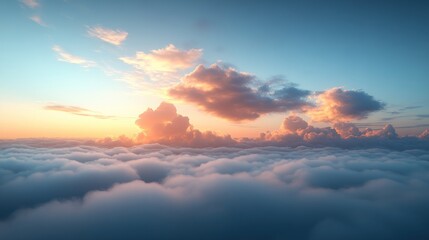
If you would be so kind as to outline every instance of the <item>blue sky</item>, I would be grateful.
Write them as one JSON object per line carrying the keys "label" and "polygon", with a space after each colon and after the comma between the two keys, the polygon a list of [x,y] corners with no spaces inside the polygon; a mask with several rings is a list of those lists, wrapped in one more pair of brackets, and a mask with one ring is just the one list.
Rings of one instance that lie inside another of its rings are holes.
{"label": "blue sky", "polygon": [[[127,119],[135,116],[148,107],[153,107],[163,100],[161,96],[142,95],[109,71],[131,71],[133,67],[117,59],[134,56],[138,51],[148,52],[173,44],[180,49],[203,49],[203,55],[198,62],[207,65],[221,61],[241,71],[251,73],[263,81],[279,76],[309,91],[322,91],[335,87],[364,91],[386,104],[385,110],[372,114],[361,122],[384,124],[389,121],[397,127],[429,124],[428,116],[429,88],[429,4],[424,1],[164,1],[37,1],[38,7],[30,7],[19,1],[10,0],[1,2],[0,15],[0,25],[2,30],[0,88],[0,97],[3,109],[10,109],[13,104],[41,104],[56,103],[79,106],[108,114],[119,115]],[[98,26],[126,31],[128,35],[120,46],[114,46],[89,36],[88,28]],[[53,46],[59,46],[69,53],[98,63],[96,68],[85,68],[57,60],[57,54],[52,50]],[[283,118],[285,114],[272,114],[257,122],[243,123],[241,127],[261,124],[263,130]],[[180,103],[177,108],[191,116],[202,113],[190,104]],[[401,129],[405,133],[418,133],[426,127]],[[31,20],[31,16],[39,16],[43,23],[38,24]],[[195,125],[205,128],[210,127],[196,121]],[[191,72],[191,67],[182,73]],[[223,125],[231,124],[222,120]]]}

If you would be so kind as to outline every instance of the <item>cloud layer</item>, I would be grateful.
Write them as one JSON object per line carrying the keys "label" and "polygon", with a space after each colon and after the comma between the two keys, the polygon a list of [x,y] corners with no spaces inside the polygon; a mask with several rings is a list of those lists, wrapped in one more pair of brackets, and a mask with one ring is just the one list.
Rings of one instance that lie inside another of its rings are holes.
{"label": "cloud layer", "polygon": [[73,147],[51,147],[35,148],[19,142],[11,143],[1,142],[0,147],[0,195],[0,238],[5,239],[86,239],[152,239],[403,239],[427,239],[429,235],[427,228],[429,209],[427,205],[429,198],[429,150],[411,150],[402,152],[376,149],[356,150],[345,150],[336,148],[278,147],[234,148],[175,148],[158,145],[145,145],[128,148],[121,147],[108,149],[85,145]]}
{"label": "cloud layer", "polygon": [[294,86],[286,86],[277,90],[271,90],[268,84],[255,88],[257,82],[255,76],[247,73],[239,72],[232,68],[214,64],[207,68],[202,65],[197,66],[195,70],[183,77],[181,83],[169,90],[170,96],[195,104],[200,108],[215,115],[232,121],[253,120],[259,117],[263,114],[274,112],[285,112],[291,110],[300,110],[311,105],[306,99],[310,94],[310,91],[303,90],[299,89]]}

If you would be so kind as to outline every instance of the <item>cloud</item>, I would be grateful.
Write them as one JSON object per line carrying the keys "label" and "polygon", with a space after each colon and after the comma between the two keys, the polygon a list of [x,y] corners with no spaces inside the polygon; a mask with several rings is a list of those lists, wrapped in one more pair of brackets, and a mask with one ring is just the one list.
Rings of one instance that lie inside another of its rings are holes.
{"label": "cloud", "polygon": [[122,57],[120,58],[123,62],[131,65],[138,69],[148,72],[175,72],[175,71],[188,68],[194,65],[199,58],[200,58],[202,54],[202,50],[200,49],[181,50],[177,48],[172,44],[170,44],[166,47],[161,49],[153,50],[149,53],[137,52],[135,57]]}
{"label": "cloud", "polygon": [[35,8],[41,5],[40,4],[37,0],[23,0],[20,2],[24,3],[27,7],[31,8]]}
{"label": "cloud", "polygon": [[143,145],[132,147],[102,148],[87,146],[54,148],[48,147],[34,148],[18,142],[13,145],[0,142],[0,182],[0,209],[1,215],[0,236],[5,239],[121,239],[125,236],[129,239],[280,239],[429,239],[427,226],[429,211],[427,204],[429,200],[429,149],[421,150],[398,151],[375,149],[350,150],[337,148],[279,147],[231,148],[177,148],[158,145]]}
{"label": "cloud", "polygon": [[52,49],[53,50],[58,54],[58,60],[61,61],[80,65],[84,67],[93,67],[97,64],[95,62],[76,56],[73,55],[63,50],[60,46],[56,45],[54,45]]}
{"label": "cloud", "polygon": [[319,93],[314,96],[318,106],[315,108],[311,109],[306,113],[311,116],[313,121],[330,122],[339,122],[363,119],[367,117],[372,112],[378,111],[384,108],[385,104],[379,101],[374,99],[375,98],[360,90],[356,91],[352,90],[347,90],[340,88],[333,88],[320,93]]}
{"label": "cloud", "polygon": [[425,129],[419,136],[419,138],[424,139],[425,139],[429,140],[429,129]]}
{"label": "cloud", "polygon": [[171,44],[170,44],[164,48],[153,50],[148,53],[138,51],[134,57],[124,57],[118,58],[123,62],[130,65],[134,68],[132,71],[122,72],[120,78],[130,84],[134,87],[139,88],[143,87],[146,91],[150,91],[154,89],[162,89],[170,86],[178,81],[182,75],[183,71],[195,65],[199,60],[202,54],[202,49],[196,49],[182,50]]}
{"label": "cloud", "polygon": [[42,26],[47,27],[48,25],[43,21],[41,17],[37,15],[32,15],[34,16],[30,17],[31,20],[36,23]]}
{"label": "cloud", "polygon": [[137,141],[147,143],[162,143],[172,145],[179,145],[183,146],[187,145],[194,146],[212,146],[227,145],[234,142],[230,136],[219,136],[212,132],[202,132],[193,128],[189,121],[188,117],[177,114],[176,108],[173,104],[162,102],[155,110],[149,108],[139,116],[135,123],[142,129],[142,133],[139,134]]}
{"label": "cloud", "polygon": [[169,90],[170,96],[196,105],[202,109],[215,115],[232,121],[253,120],[259,117],[263,114],[275,112],[285,112],[291,110],[300,110],[311,105],[305,99],[310,95],[310,91],[298,89],[294,85],[286,86],[280,89],[271,90],[269,84],[261,85],[258,90],[255,86],[257,83],[255,76],[247,73],[237,71],[230,67],[226,67],[216,64],[214,64],[207,68],[202,65],[197,66],[194,71],[182,78],[182,82]]}
{"label": "cloud", "polygon": [[120,30],[116,30],[105,28],[98,26],[94,27],[88,27],[87,31],[90,36],[95,37],[101,40],[106,42],[117,46],[121,45],[123,41],[127,38],[128,34],[127,32]]}
{"label": "cloud", "polygon": [[243,145],[248,147],[263,146],[278,146],[297,147],[301,146],[316,147],[332,147],[348,149],[356,149],[377,148],[390,149],[400,151],[415,149],[429,149],[429,140],[423,137],[409,136],[402,137],[398,136],[394,127],[390,124],[386,124],[384,127],[377,129],[366,128],[361,130],[355,124],[348,122],[337,122],[331,127],[327,127],[321,128],[310,125],[300,117],[292,115],[286,118],[278,131],[272,131],[261,133],[260,137],[256,139],[251,139],[247,138],[239,141],[237,145]]}
{"label": "cloud", "polygon": [[83,108],[74,106],[62,105],[48,105],[44,107],[44,109],[49,110],[58,111],[72,114],[80,116],[91,117],[97,118],[100,119],[109,119],[114,118],[114,116],[110,116],[99,114],[93,111]]}

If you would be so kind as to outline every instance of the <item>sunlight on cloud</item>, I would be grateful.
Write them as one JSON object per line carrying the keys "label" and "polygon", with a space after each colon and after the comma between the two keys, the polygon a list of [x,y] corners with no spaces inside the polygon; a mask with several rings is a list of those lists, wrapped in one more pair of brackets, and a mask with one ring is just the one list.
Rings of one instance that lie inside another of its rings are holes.
{"label": "sunlight on cloud", "polygon": [[316,100],[318,107],[308,110],[307,112],[314,121],[327,122],[337,122],[354,120],[365,119],[370,113],[384,109],[385,104],[379,101],[374,99],[374,97],[360,90],[356,91],[352,90],[347,90],[340,88],[333,88],[316,94],[312,97]]}
{"label": "sunlight on cloud", "polygon": [[153,50],[148,53],[138,51],[134,57],[124,57],[118,58],[123,62],[132,66],[134,69],[131,71],[121,73],[121,79],[138,88],[145,88],[149,91],[155,87],[157,91],[162,92],[164,88],[169,87],[173,84],[178,82],[183,73],[183,71],[195,65],[202,55],[202,49],[196,49],[182,50],[177,48],[172,44],[170,44],[164,48]]}
{"label": "sunlight on cloud", "polygon": [[116,30],[105,28],[98,26],[96,27],[88,27],[88,31],[87,31],[90,36],[95,37],[101,40],[106,42],[117,46],[121,45],[123,41],[127,38],[128,34],[127,32],[120,30]]}
{"label": "sunlight on cloud", "polygon": [[63,50],[60,46],[56,45],[51,49],[54,50],[58,55],[58,60],[61,61],[80,65],[84,67],[92,67],[96,66],[96,63],[92,61],[84,59],[84,58],[73,55]]}

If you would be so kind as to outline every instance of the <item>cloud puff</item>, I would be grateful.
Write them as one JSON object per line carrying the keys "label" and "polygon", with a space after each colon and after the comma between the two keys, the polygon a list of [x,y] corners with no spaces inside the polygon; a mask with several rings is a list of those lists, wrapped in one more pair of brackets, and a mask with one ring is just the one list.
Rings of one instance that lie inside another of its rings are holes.
{"label": "cloud puff", "polygon": [[298,89],[294,86],[289,86],[273,91],[270,89],[268,84],[262,86],[258,89],[254,87],[257,83],[255,77],[247,73],[239,72],[234,69],[221,66],[216,63],[207,68],[202,65],[197,66],[194,71],[182,78],[181,83],[169,90],[169,94],[173,97],[195,104],[202,109],[215,115],[232,121],[251,120],[258,118],[263,114],[275,112],[285,112],[289,110],[299,110],[310,105],[305,99],[310,93],[309,91]]}
{"label": "cloud puff", "polygon": [[25,4],[27,7],[31,8],[35,8],[39,6],[41,4],[36,0],[22,0],[21,2]]}
{"label": "cloud puff", "polygon": [[103,41],[117,46],[121,45],[123,41],[127,38],[128,34],[127,32],[120,30],[115,30],[102,27],[98,26],[94,27],[88,27],[88,31],[87,31],[90,36],[95,37]]}
{"label": "cloud puff", "polygon": [[93,67],[97,64],[95,62],[88,60],[84,59],[84,58],[73,55],[63,50],[60,46],[56,45],[51,49],[54,50],[58,55],[58,60],[61,61],[80,65],[84,67]]}
{"label": "cloud puff", "polygon": [[49,110],[58,111],[72,114],[80,116],[91,117],[97,118],[100,119],[110,119],[115,117],[113,116],[111,116],[99,114],[93,111],[83,108],[74,106],[62,105],[48,105],[44,107],[44,109]]}
{"label": "cloud puff", "polygon": [[331,122],[339,122],[362,119],[367,117],[369,113],[380,110],[384,108],[384,103],[381,102],[374,99],[375,98],[362,91],[346,90],[340,88],[333,88],[320,93],[319,93],[314,96],[318,106],[306,112],[311,116],[314,121]]}
{"label": "cloud puff", "polygon": [[2,220],[0,224],[0,236],[5,239],[124,239],[174,239],[393,239],[429,239],[427,226],[429,211],[427,204],[429,200],[429,150],[394,151],[377,149],[349,150],[336,148],[278,147],[234,148],[176,148],[157,145],[144,145],[128,148],[120,147],[107,149],[88,146],[53,148],[41,148],[29,147],[24,144],[13,145],[0,143],[0,182],[0,209]]}
{"label": "cloud puff", "polygon": [[139,134],[137,141],[147,143],[160,143],[176,145],[178,144],[182,146],[186,145],[199,146],[212,146],[227,145],[234,142],[230,136],[219,136],[212,132],[201,132],[193,128],[189,121],[189,118],[178,114],[176,108],[173,104],[163,102],[154,110],[149,108],[139,116],[135,123],[144,131]]}

